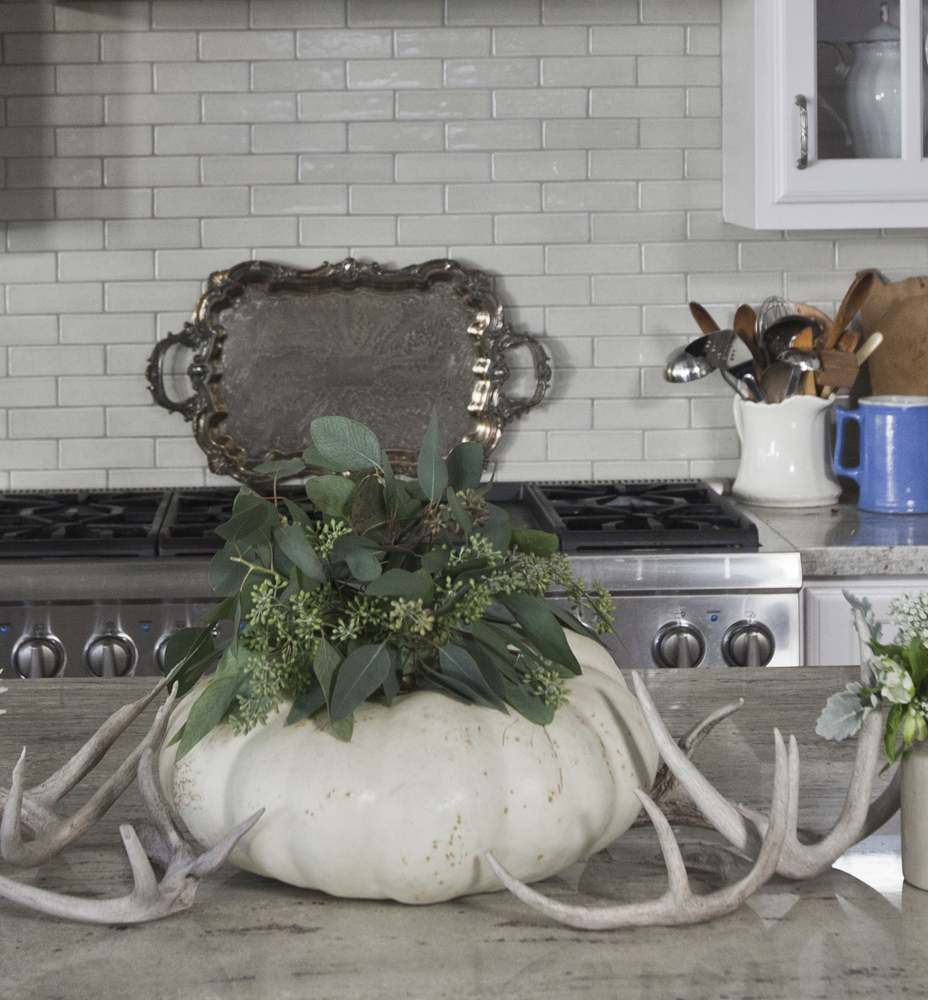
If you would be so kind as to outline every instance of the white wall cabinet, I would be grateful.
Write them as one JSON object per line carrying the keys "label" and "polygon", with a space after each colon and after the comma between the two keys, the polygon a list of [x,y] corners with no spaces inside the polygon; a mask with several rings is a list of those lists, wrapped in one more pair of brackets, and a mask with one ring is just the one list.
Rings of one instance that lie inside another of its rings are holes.
{"label": "white wall cabinet", "polygon": [[804,661],[805,666],[820,666],[859,664],[860,660],[858,638],[851,619],[851,610],[842,592],[846,589],[856,596],[868,598],[873,606],[876,618],[883,623],[883,639],[890,642],[895,637],[896,627],[889,623],[888,607],[891,602],[903,594],[928,589],[928,579],[916,577],[882,577],[807,581],[802,592],[803,605]]}
{"label": "white wall cabinet", "polygon": [[[722,72],[723,82],[723,213],[726,221],[753,229],[822,229],[928,227],[928,161],[925,157],[924,96],[926,49],[921,0],[893,0],[886,11],[900,31],[900,41],[875,43],[862,41],[880,25],[880,0],[723,0]],[[869,93],[866,122],[891,105],[895,109],[887,120],[898,125],[895,134],[881,140],[876,156],[861,124],[861,93]],[[878,85],[871,86],[878,62],[882,67]]]}

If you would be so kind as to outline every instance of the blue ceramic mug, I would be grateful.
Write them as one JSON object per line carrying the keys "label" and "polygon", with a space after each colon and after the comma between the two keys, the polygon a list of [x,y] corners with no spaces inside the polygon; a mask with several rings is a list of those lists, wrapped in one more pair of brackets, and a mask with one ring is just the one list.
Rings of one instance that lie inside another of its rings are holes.
{"label": "blue ceramic mug", "polygon": [[[885,395],[861,398],[859,410],[851,410],[841,407],[836,408],[837,430],[833,467],[835,474],[847,476],[860,484],[858,507],[863,510],[885,513],[915,514],[928,513],[928,396]],[[848,468],[841,464],[845,425],[848,420],[857,421],[860,429],[859,465]]]}

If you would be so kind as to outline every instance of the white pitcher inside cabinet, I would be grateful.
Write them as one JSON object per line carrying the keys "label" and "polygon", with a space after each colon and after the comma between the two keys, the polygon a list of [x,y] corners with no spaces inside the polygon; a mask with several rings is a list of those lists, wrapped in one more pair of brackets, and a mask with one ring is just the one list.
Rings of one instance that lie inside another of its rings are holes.
{"label": "white pitcher inside cabinet", "polygon": [[925,20],[919,0],[723,0],[722,63],[723,95],[723,213],[726,221],[754,229],[839,229],[928,227],[928,160],[925,155],[928,119]]}

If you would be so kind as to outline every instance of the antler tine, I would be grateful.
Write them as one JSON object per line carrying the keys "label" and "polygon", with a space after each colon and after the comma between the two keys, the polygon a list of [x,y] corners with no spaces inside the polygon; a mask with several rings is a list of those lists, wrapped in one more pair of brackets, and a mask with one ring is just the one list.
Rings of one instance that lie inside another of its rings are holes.
{"label": "antler tine", "polygon": [[[796,828],[796,817],[792,818],[791,826],[777,873],[789,878],[799,879],[813,876],[829,868],[847,850],[885,822],[899,808],[899,780],[895,776],[892,784],[871,804],[870,799],[877,768],[882,737],[882,716],[880,712],[870,712],[864,722],[860,732],[854,768],[840,817],[830,831],[819,835],[817,840],[809,845],[799,841]],[[743,814],[763,832],[769,820],[763,814],[744,809]],[[798,780],[798,753],[796,767]]]}
{"label": "antler tine", "polygon": [[[130,824],[120,825],[120,831],[133,874],[134,888],[129,895],[115,899],[99,900],[71,897],[24,885],[0,875],[0,896],[35,910],[66,919],[99,924],[122,924],[152,921],[189,908],[192,904],[201,877],[213,871],[226,859],[242,836],[254,825],[263,813],[262,809],[234,828],[211,850],[197,858],[189,845],[180,838],[160,800],[152,776],[152,752],[147,748],[138,766],[140,782],[148,781],[158,804],[152,817],[156,824],[166,823],[173,832],[172,844],[176,845],[162,881],[158,883],[138,836]],[[146,798],[146,807],[151,808],[151,794]]]}
{"label": "antler tine", "polygon": [[697,723],[682,737],[677,741],[678,745],[689,759],[708,734],[713,730],[716,725],[743,707],[744,699],[740,697],[737,702],[723,706],[713,711],[701,721]]}
{"label": "antler tine", "polygon": [[174,698],[173,691],[160,708],[146,736],[119,767],[77,812],[51,829],[45,828],[34,841],[23,841],[21,834],[23,797],[22,780],[25,751],[14,769],[12,786],[0,824],[0,855],[5,860],[22,867],[34,867],[42,863],[87,831],[100,819],[131,784],[144,751],[157,744],[163,739]]}
{"label": "antler tine", "polygon": [[774,874],[786,837],[791,807],[798,794],[797,784],[791,779],[792,761],[796,754],[794,740],[787,754],[780,732],[774,730],[776,763],[770,823],[756,862],[747,876],[732,885],[706,896],[692,895],[679,846],[668,822],[656,804],[645,793],[635,791],[649,815],[658,835],[668,872],[668,889],[659,900],[617,906],[590,908],[550,900],[510,875],[490,853],[486,855],[494,871],[506,887],[524,902],[555,920],[581,929],[600,930],[634,926],[675,925],[703,922],[733,911]]}
{"label": "antler tine", "polygon": [[112,745],[166,687],[169,682],[169,678],[162,678],[147,695],[116,710],[76,753],[72,758],[42,783],[34,787],[29,794],[33,800],[50,806],[59,800],[79,783],[99,762]]}
{"label": "antler tine", "polygon": [[634,687],[647,725],[665,763],[692,799],[709,823],[739,850],[746,851],[756,847],[758,837],[754,825],[744,816],[721,793],[716,790],[689,759],[685,751],[680,748],[667,729],[656,708],[638,671],[632,671]]}

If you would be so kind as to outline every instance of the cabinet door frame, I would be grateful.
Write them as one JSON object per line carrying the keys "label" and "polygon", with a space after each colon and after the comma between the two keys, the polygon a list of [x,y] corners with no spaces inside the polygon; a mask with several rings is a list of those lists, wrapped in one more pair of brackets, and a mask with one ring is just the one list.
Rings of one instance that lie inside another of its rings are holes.
{"label": "cabinet door frame", "polygon": [[[758,229],[877,228],[921,227],[928,225],[928,160],[923,156],[922,111],[922,68],[924,57],[920,0],[900,0],[903,139],[901,158],[872,160],[819,160],[817,155],[818,109],[816,73],[817,57],[816,0],[723,0],[723,214],[726,221]],[[796,167],[800,151],[798,94],[807,98],[809,163],[806,169]]]}

